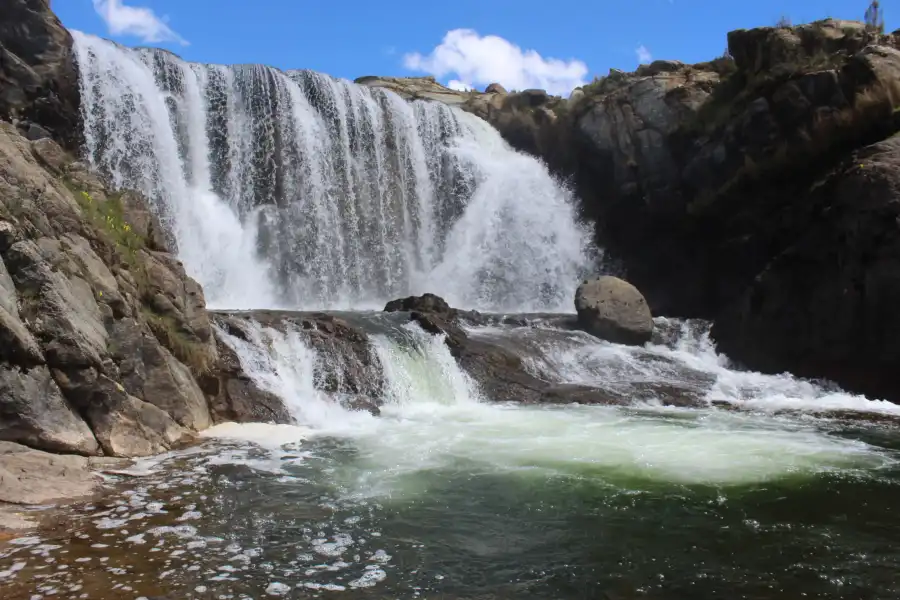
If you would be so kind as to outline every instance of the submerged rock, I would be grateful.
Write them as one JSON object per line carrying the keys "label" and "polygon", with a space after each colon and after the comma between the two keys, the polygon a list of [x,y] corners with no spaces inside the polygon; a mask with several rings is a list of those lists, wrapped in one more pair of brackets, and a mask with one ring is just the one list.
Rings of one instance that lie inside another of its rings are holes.
{"label": "submerged rock", "polygon": [[625,281],[611,276],[604,276],[596,279],[584,281],[576,290],[575,303],[579,325],[587,332],[607,341],[631,345],[640,345],[650,341],[652,337],[653,325],[652,316],[646,301],[637,288]]}

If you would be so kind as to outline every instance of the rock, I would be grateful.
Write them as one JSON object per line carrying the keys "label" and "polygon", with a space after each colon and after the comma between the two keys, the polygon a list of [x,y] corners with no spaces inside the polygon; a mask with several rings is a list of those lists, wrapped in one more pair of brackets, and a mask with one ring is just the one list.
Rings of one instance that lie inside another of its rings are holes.
{"label": "rock", "polygon": [[365,331],[343,319],[324,313],[261,310],[249,312],[216,315],[217,324],[229,334],[244,340],[254,340],[254,334],[250,331],[264,327],[262,343],[271,343],[268,339],[271,335],[285,336],[288,345],[293,335],[300,336],[303,343],[315,349],[318,355],[324,359],[315,362],[313,375],[318,389],[338,397],[369,396],[375,398],[381,398],[383,385],[383,374],[377,359],[372,352],[369,338]]}
{"label": "rock", "polygon": [[[220,339],[217,333],[218,351],[218,361],[215,369],[201,376],[199,383],[208,399],[211,418],[216,423],[227,422],[292,424],[294,420],[284,403],[278,396],[259,387],[244,371],[237,356],[226,341]],[[223,324],[226,317],[221,317]]]}
{"label": "rock", "polygon": [[129,394],[152,404],[163,410],[182,426],[199,431],[210,426],[211,421],[205,397],[186,366],[177,360],[166,350],[146,327],[142,328],[137,322],[131,319],[122,319],[114,324],[110,342],[110,353],[118,365],[122,384]]}
{"label": "rock", "polygon": [[[33,322],[32,329],[41,343],[49,365],[85,366],[99,365],[107,344],[107,333],[103,323],[103,316],[91,286],[78,275],[67,276],[65,272],[56,268],[56,264],[69,259],[61,253],[58,242],[49,238],[41,238],[37,242],[27,241],[16,242],[9,250],[5,259],[10,267],[14,268],[13,277],[18,288],[34,295],[25,313]],[[37,245],[42,241],[46,242],[41,246]]]}
{"label": "rock", "polygon": [[122,208],[124,220],[129,223],[135,232],[146,240],[149,249],[160,252],[174,252],[174,243],[170,243],[158,218],[150,209],[147,199],[137,192],[126,190],[119,195],[118,200]]}
{"label": "rock", "polygon": [[54,370],[54,377],[68,397],[72,399],[91,427],[105,454],[120,457],[130,457],[147,456],[162,453],[191,440],[190,433],[161,409],[128,394],[123,386],[95,369],[71,369],[66,371]]}
{"label": "rock", "polygon": [[8,362],[23,366],[30,366],[44,363],[44,357],[37,343],[20,318],[15,286],[1,258],[0,259],[0,358]]}
{"label": "rock", "polygon": [[455,312],[444,299],[434,294],[427,293],[420,296],[412,296],[401,299],[392,300],[387,303],[383,310],[385,312],[410,311],[415,311],[425,313],[435,313],[449,315],[455,315]]}
{"label": "rock", "polygon": [[0,364],[0,440],[20,443],[37,449],[86,455],[95,455],[99,453],[99,445],[87,424],[67,403],[46,367],[35,367],[26,371]]}
{"label": "rock", "polygon": [[102,480],[92,471],[96,468],[122,463],[113,463],[108,459],[93,459],[77,456],[52,454],[27,448],[18,444],[7,442],[0,442],[0,502],[23,505],[45,505],[52,501],[75,499],[92,495],[100,489]]}
{"label": "rock", "polygon": [[14,118],[26,119],[49,131],[67,147],[76,148],[80,137],[80,98],[78,74],[70,35],[50,9],[49,0],[3,0],[3,18],[0,22],[0,119],[10,121]]}
{"label": "rock", "polygon": [[436,82],[433,77],[388,77],[366,76],[355,79],[355,83],[369,87],[388,89],[393,92],[408,100],[419,99],[433,100],[452,105],[458,105],[468,101],[470,93],[450,89]]}
{"label": "rock", "polygon": [[498,83],[491,83],[485,88],[485,93],[490,94],[504,94],[504,95],[508,93],[506,89],[502,85]]}
{"label": "rock", "polygon": [[752,368],[773,373],[788,370],[806,377],[827,377],[846,389],[900,403],[900,387],[896,382],[896,366],[900,357],[900,314],[896,309],[900,302],[900,139],[896,136],[856,152],[815,187],[810,202],[823,208],[818,219],[809,222],[786,249],[773,259],[734,303],[716,317],[712,333],[720,350]]}
{"label": "rock", "polygon": [[656,60],[649,64],[640,66],[635,73],[639,76],[654,76],[663,73],[675,73],[684,69],[685,64],[679,61],[661,60]]}
{"label": "rock", "polygon": [[653,327],[652,316],[646,301],[639,291],[626,281],[610,276],[606,276],[584,281],[576,291],[575,304],[579,325],[588,333],[612,342],[633,345],[643,344],[651,340]]}
{"label": "rock", "polygon": [[[217,353],[202,291],[165,247],[160,228],[143,197],[133,192],[115,193],[107,189],[99,177],[48,137],[30,143],[9,123],[0,123],[0,356],[6,363],[0,367],[0,437],[50,450],[85,454],[146,455],[165,451],[191,438],[189,431],[203,429],[211,423],[207,400],[194,378],[216,364]],[[125,228],[133,217],[139,226]]]}

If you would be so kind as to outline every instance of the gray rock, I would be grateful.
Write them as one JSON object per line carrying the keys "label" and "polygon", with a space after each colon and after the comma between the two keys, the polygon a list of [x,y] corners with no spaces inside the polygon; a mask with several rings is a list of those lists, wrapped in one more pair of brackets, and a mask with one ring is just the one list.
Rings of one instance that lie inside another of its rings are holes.
{"label": "gray rock", "polygon": [[64,452],[88,455],[99,454],[99,445],[86,423],[67,403],[46,367],[42,366],[23,371],[4,365],[0,367],[0,440],[20,443],[35,448],[56,452]]}
{"label": "gray rock", "polygon": [[0,359],[22,366],[30,366],[43,363],[44,357],[37,343],[20,318],[17,303],[17,299],[14,285],[1,258],[0,260]]}
{"label": "gray rock", "polygon": [[167,413],[151,404],[129,395],[123,386],[92,368],[66,371],[54,370],[54,377],[68,396],[77,399],[79,409],[91,427],[105,454],[120,457],[130,457],[147,456],[168,451],[178,444],[190,439],[190,433],[173,420]]}
{"label": "gray rock", "polygon": [[[78,456],[52,454],[35,450],[11,442],[0,442],[0,502],[23,505],[40,505],[53,501],[73,499],[92,495],[100,489],[102,481],[94,472],[95,468],[122,464],[121,461],[112,461],[108,459],[92,459]],[[0,526],[7,524],[7,519],[3,518]]]}
{"label": "gray rock", "polygon": [[609,276],[605,276],[583,282],[576,291],[575,303],[579,326],[593,335],[612,342],[633,345],[643,344],[651,340],[653,328],[652,315],[645,299],[634,286],[623,280]]}
{"label": "gray rock", "polygon": [[182,426],[198,430],[206,429],[211,422],[206,399],[187,367],[175,359],[148,330],[132,319],[122,319],[114,324],[111,339],[111,354],[119,366],[121,380],[128,393],[154,405],[163,410]]}
{"label": "gray rock", "polygon": [[[42,343],[45,356],[50,365],[82,366],[99,365],[107,344],[107,333],[103,323],[103,317],[91,286],[82,278],[74,274],[69,276],[52,264],[56,259],[69,260],[59,254],[48,256],[50,244],[43,247],[31,241],[21,241],[12,246],[7,255],[10,266],[14,266],[14,278],[19,288],[31,291],[34,296],[34,321],[32,329]],[[58,246],[58,242],[47,240]]]}

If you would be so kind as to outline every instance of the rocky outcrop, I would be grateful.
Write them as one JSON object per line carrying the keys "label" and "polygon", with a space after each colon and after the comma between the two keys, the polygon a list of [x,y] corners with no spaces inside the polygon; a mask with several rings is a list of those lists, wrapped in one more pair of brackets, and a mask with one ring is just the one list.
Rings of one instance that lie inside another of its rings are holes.
{"label": "rocky outcrop", "polygon": [[0,7],[3,17],[0,21],[0,120],[17,121],[20,128],[31,139],[52,136],[70,148],[75,148],[80,138],[79,87],[78,76],[71,36],[50,9],[48,0],[3,0]]}
{"label": "rocky outcrop", "polygon": [[195,377],[208,371],[219,359],[202,291],[165,247],[158,223],[139,194],[111,192],[97,177],[50,139],[28,141],[10,124],[0,122],[0,339],[2,343],[0,371],[0,438],[55,452],[133,456],[160,453],[192,438],[190,432],[208,427],[211,421],[206,398]]}
{"label": "rocky outcrop", "polygon": [[434,77],[395,77],[365,76],[357,78],[354,82],[358,84],[370,87],[387,89],[408,100],[424,99],[437,101],[452,105],[459,105],[464,103],[472,94],[454,90],[437,83]]}
{"label": "rocky outcrop", "polygon": [[586,280],[576,289],[575,304],[579,326],[592,335],[611,342],[632,345],[641,345],[651,340],[653,331],[652,315],[645,299],[637,289],[626,281],[610,276],[605,276],[590,280]]}

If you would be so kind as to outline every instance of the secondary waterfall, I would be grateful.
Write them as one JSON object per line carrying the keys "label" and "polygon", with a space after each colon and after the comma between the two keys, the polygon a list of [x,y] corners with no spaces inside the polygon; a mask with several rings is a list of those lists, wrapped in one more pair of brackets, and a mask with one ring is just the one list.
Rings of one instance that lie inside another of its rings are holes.
{"label": "secondary waterfall", "polygon": [[309,71],[284,72],[260,65],[227,66],[190,64],[163,50],[127,48],[73,31],[81,78],[86,157],[117,186],[140,189],[150,197],[188,271],[205,287],[210,305],[223,308],[304,307],[375,307],[395,297],[428,291],[440,294],[457,306],[499,310],[570,310],[575,285],[588,264],[588,230],[578,223],[570,192],[551,177],[539,160],[512,151],[492,128],[479,118],[437,102],[407,102],[391,92],[367,88]]}

